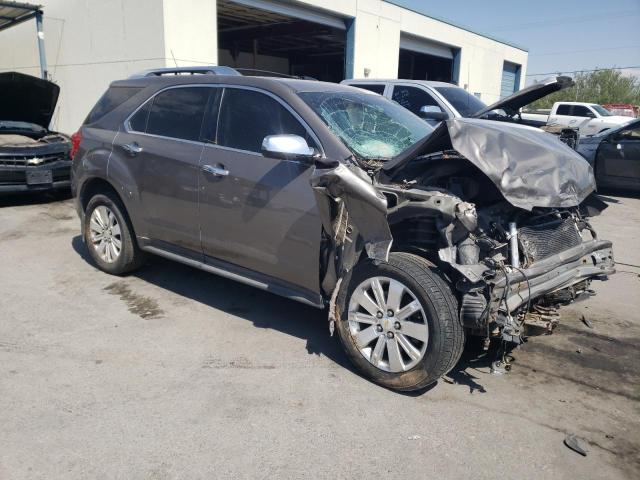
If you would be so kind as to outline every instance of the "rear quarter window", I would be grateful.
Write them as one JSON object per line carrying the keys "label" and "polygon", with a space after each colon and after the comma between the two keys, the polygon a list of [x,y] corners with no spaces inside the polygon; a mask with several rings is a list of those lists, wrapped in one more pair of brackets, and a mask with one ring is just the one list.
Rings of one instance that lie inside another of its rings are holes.
{"label": "rear quarter window", "polygon": [[140,91],[143,87],[110,87],[97,102],[87,117],[84,123],[87,124],[94,123],[105,115],[110,112]]}

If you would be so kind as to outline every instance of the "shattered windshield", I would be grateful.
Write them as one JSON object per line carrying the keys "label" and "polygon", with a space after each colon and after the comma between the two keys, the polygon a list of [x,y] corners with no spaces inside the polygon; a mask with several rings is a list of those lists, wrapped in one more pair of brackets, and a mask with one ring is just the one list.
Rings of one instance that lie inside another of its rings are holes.
{"label": "shattered windshield", "polygon": [[298,95],[317,113],[330,129],[358,158],[366,160],[387,160],[396,156],[430,133],[433,128],[406,109],[376,94],[353,92],[303,92]]}

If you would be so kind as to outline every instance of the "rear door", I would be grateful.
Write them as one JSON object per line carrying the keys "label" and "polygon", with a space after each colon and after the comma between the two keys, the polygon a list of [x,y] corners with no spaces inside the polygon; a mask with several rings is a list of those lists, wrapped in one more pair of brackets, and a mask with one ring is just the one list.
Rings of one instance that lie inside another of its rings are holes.
{"label": "rear door", "polygon": [[609,136],[607,140],[602,142],[598,150],[596,158],[596,171],[597,179],[600,184],[621,187],[640,187],[640,122]]}
{"label": "rear door", "polygon": [[198,218],[198,175],[200,158],[203,148],[200,136],[206,105],[212,88],[204,86],[181,86],[163,90],[148,101],[131,116],[126,126],[126,131],[117,134],[115,147],[120,155],[127,159],[133,187],[131,195],[137,195],[138,218],[142,220],[143,228],[136,233],[152,241],[170,244],[176,248],[201,254]]}
{"label": "rear door", "polygon": [[318,147],[312,133],[286,104],[269,93],[251,88],[225,87],[220,104],[209,113],[208,118],[218,119],[217,129],[206,128],[209,133],[202,157],[200,173],[200,212],[203,249],[206,261],[215,265],[218,260],[264,275],[317,296],[319,289],[319,260],[321,225],[309,179],[313,169],[311,162],[269,158],[262,155],[260,147],[265,136],[276,134],[295,134],[305,137],[310,145]]}

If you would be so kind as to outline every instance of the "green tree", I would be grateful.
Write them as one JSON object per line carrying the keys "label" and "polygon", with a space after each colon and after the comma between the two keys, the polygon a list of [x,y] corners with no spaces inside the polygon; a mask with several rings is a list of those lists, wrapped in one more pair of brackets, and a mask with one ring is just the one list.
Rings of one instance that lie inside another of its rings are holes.
{"label": "green tree", "polygon": [[635,105],[640,105],[640,79],[630,76],[624,76],[620,70],[612,69],[605,69],[592,72],[578,73],[573,77],[575,85],[568,89],[547,96],[531,104],[529,108],[534,109],[551,108],[554,102],[561,101],[572,101],[602,104],[611,103],[629,103]]}

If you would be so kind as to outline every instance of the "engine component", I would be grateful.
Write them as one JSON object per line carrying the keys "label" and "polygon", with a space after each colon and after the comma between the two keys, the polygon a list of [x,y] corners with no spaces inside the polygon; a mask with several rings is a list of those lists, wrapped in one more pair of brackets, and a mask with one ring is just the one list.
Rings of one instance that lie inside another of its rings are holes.
{"label": "engine component", "polygon": [[524,226],[519,229],[520,242],[523,246],[524,254],[533,261],[540,260],[580,244],[582,240],[575,221],[572,216],[564,219],[556,219],[535,225]]}
{"label": "engine component", "polygon": [[478,220],[475,205],[467,202],[461,202],[456,205],[456,210],[455,214],[457,218],[464,227],[470,232],[475,231],[478,225]]}
{"label": "engine component", "polygon": [[518,268],[520,267],[519,255],[518,236],[518,231],[517,226],[515,222],[510,222],[509,225],[510,254],[511,267]]}
{"label": "engine component", "polygon": [[469,328],[480,328],[484,326],[484,321],[485,313],[487,310],[487,301],[485,296],[480,289],[465,293],[462,297],[460,316],[463,326]]}
{"label": "engine component", "polygon": [[480,248],[473,239],[467,237],[457,244],[457,262],[462,265],[474,265],[479,263]]}

